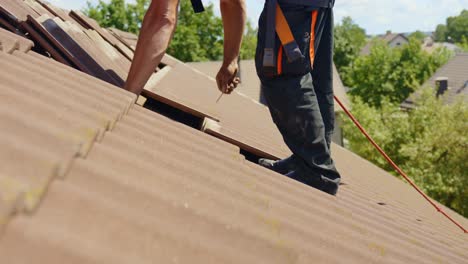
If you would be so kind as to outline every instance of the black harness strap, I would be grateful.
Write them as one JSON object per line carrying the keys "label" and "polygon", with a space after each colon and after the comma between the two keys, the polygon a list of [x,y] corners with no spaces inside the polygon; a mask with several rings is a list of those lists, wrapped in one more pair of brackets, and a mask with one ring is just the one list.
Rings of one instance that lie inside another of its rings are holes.
{"label": "black harness strap", "polygon": [[[286,4],[292,4],[300,6],[307,6],[325,8],[333,8],[335,0],[266,0],[266,21],[265,40],[265,44],[263,58],[263,71],[269,75],[276,73],[276,60],[275,47],[276,25],[276,9],[277,5]],[[291,62],[303,57],[302,54],[297,46],[297,43],[294,41],[284,47],[289,61]]]}
{"label": "black harness strap", "polygon": [[195,13],[200,13],[205,11],[203,4],[201,0],[191,0],[192,6]]}
{"label": "black harness strap", "polygon": [[267,4],[266,9],[267,9],[266,18],[267,27],[265,39],[265,45],[263,57],[263,67],[268,71],[274,72],[276,67],[276,60],[274,52],[275,52],[275,37],[276,31],[275,33],[276,16],[276,12],[277,0],[267,0]]}

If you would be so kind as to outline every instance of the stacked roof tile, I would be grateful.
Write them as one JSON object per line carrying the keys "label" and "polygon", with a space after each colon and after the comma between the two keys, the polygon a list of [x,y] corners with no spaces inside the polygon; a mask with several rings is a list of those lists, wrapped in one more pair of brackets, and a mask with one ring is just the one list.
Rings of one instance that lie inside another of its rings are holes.
{"label": "stacked roof tile", "polygon": [[[31,51],[31,43],[11,34],[0,34],[0,43],[28,43],[0,53],[0,228],[0,263],[163,263],[438,263],[467,263],[467,237],[439,214],[405,183],[342,148],[334,146],[333,154],[345,182],[336,198],[252,164],[239,154],[239,148],[249,147],[271,156],[288,155],[264,107],[236,94],[224,97],[216,104],[217,93],[212,79],[169,57],[165,59],[166,66],[154,74],[152,92],[157,100],[165,100],[195,115],[217,117],[219,121],[207,117],[204,127],[207,133],[186,126],[135,104],[136,96],[96,77]],[[92,41],[79,43],[92,59]],[[123,52],[103,37],[110,52]],[[453,212],[449,213],[466,226],[468,221]],[[32,1],[6,1],[21,6]],[[43,46],[36,40],[34,49],[42,50]],[[111,66],[121,62],[102,60]],[[23,32],[24,28],[12,23],[15,28]],[[1,16],[5,14],[2,1]]]}
{"label": "stacked roof tile", "polygon": [[113,28],[109,28],[108,30],[123,43],[133,49],[135,49],[137,44],[138,36],[137,36],[134,34],[119,30],[120,29]]}

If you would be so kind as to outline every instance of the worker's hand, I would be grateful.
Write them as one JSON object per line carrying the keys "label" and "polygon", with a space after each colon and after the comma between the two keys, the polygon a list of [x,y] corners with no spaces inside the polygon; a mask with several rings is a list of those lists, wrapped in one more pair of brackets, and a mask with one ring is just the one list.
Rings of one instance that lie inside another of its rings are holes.
{"label": "worker's hand", "polygon": [[229,94],[236,88],[240,82],[240,78],[236,77],[238,70],[238,65],[236,61],[232,62],[234,63],[227,64],[223,64],[220,69],[216,77],[218,88],[222,93]]}

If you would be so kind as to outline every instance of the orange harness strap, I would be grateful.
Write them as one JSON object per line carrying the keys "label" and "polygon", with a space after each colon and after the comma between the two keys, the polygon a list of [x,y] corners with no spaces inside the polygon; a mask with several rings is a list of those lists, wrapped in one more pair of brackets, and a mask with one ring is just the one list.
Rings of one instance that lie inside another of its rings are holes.
{"label": "orange harness strap", "polygon": [[315,53],[316,53],[315,46],[315,40],[316,36],[315,32],[318,14],[318,10],[314,10],[313,12],[312,10],[312,18],[310,34],[310,42],[309,53],[310,57],[311,67],[312,69],[314,67]]}
{"label": "orange harness strap", "polygon": [[285,17],[283,12],[280,7],[277,3],[276,10],[276,26],[275,24],[276,31],[281,42],[283,46],[285,46],[294,42],[295,42],[295,40],[292,33],[288,23]]}
{"label": "orange harness strap", "polygon": [[282,74],[282,62],[283,48],[281,45],[278,50],[277,65],[277,74],[280,75]]}
{"label": "orange harness strap", "polygon": [[[287,47],[294,49],[295,50],[291,52],[297,52],[299,49],[292,33],[288,23],[279,5],[277,5],[276,10],[276,23],[275,28],[282,45],[278,51],[277,64],[277,73],[280,75],[282,71],[282,60],[283,46],[285,49],[286,53],[289,62],[295,61],[290,58]],[[311,68],[313,68],[314,61],[315,57],[315,40],[316,36],[315,31],[317,20],[318,14],[318,10],[314,10],[312,13],[312,18],[310,34],[310,43],[309,52],[311,64]]]}
{"label": "orange harness strap", "polygon": [[293,62],[304,57],[299,48],[295,40],[288,23],[285,17],[283,12],[278,4],[276,4],[276,8],[275,27],[276,33],[277,33],[289,62]]}
{"label": "orange harness strap", "polygon": [[[296,42],[283,12],[280,7],[279,3],[295,4],[299,6],[304,6],[320,8],[333,8],[335,0],[266,0],[266,21],[265,44],[263,55],[263,70],[266,75],[276,74],[279,69],[275,69],[278,64],[275,52],[275,38],[277,34],[283,47],[283,50],[289,62],[293,62],[300,59],[303,59],[304,57]],[[311,33],[311,40],[315,45],[315,27]],[[317,20],[317,11],[313,15],[313,28]],[[313,44],[312,49],[309,51],[310,55],[315,55],[315,49]],[[310,56],[313,64],[314,56]]]}

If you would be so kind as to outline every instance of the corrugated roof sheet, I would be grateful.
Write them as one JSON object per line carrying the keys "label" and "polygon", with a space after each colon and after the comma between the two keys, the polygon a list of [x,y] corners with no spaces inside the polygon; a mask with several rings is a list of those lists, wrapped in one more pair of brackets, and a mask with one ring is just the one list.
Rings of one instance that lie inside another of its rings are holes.
{"label": "corrugated roof sheet", "polygon": [[[334,145],[333,155],[345,182],[336,198],[267,170],[245,160],[238,147],[135,105],[136,96],[91,76],[32,52],[15,51],[11,54],[0,52],[0,221],[0,263],[155,263],[320,263],[467,263],[467,237],[439,214],[405,183],[346,150]],[[190,68],[168,57],[167,64],[170,69],[155,85],[166,84],[165,93],[170,94],[170,84],[197,88],[201,105],[219,115],[221,126],[245,144],[271,155],[285,155],[282,144],[265,108],[244,97],[237,95],[223,97],[219,106],[210,101],[217,95],[213,86],[191,73]],[[188,74],[193,83],[177,82],[169,73]],[[189,101],[189,95],[175,94],[178,102]],[[468,224],[466,219],[446,209],[464,225]],[[232,109],[246,109],[237,114]]]}

